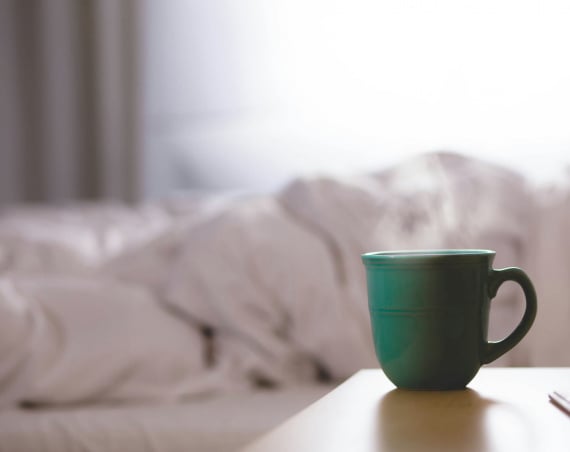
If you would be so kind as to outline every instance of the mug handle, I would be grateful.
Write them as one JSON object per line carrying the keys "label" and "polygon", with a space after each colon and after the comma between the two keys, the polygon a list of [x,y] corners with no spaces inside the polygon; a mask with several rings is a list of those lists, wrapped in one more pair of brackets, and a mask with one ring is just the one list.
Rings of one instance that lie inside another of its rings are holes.
{"label": "mug handle", "polygon": [[537,305],[536,292],[530,279],[522,269],[514,267],[500,269],[490,269],[488,289],[490,299],[495,297],[500,286],[507,281],[514,281],[520,285],[524,293],[526,302],[526,306],[524,314],[520,322],[511,334],[501,341],[493,342],[486,342],[483,351],[482,364],[487,364],[495,360],[518,344],[529,330],[535,320],[537,309]]}

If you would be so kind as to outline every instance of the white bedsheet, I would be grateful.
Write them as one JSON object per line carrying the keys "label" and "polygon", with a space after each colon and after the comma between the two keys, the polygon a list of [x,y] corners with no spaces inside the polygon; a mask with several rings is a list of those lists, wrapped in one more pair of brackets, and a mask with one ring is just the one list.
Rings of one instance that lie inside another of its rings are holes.
{"label": "white bedsheet", "polygon": [[35,410],[16,410],[0,411],[0,452],[216,452],[232,452],[280,423],[330,391],[333,387],[323,386],[307,386],[286,390],[264,390],[253,393],[240,393],[211,398],[198,399],[188,403],[121,406],[81,406],[50,408]]}

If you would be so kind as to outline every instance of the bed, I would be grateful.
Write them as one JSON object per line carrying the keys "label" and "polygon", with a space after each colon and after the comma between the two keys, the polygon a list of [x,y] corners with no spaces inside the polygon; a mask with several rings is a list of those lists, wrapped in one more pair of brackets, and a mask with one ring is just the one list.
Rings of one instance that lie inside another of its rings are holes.
{"label": "bed", "polygon": [[[361,252],[383,249],[438,248],[489,248],[497,250],[496,266],[517,265],[526,269],[536,285],[540,309],[535,325],[522,343],[496,363],[502,365],[547,366],[570,365],[569,332],[565,326],[570,319],[570,252],[566,232],[570,226],[570,193],[567,180],[548,187],[534,187],[519,174],[489,163],[449,153],[421,155],[399,165],[373,173],[342,178],[322,176],[296,179],[277,193],[258,195],[187,194],[130,207],[114,204],[87,204],[58,207],[16,206],[0,215],[0,451],[151,450],[233,451],[313,401],[362,367],[377,367],[370,335]],[[507,286],[492,307],[491,339],[508,333],[522,313],[519,290]]]}
{"label": "bed", "polygon": [[185,402],[154,404],[62,406],[38,409],[0,411],[0,451],[12,452],[44,451],[49,452],[104,451],[114,452],[137,451],[141,452],[154,451],[186,452],[191,451],[232,451],[238,449],[285,420],[332,389],[330,385],[305,385],[296,389],[263,390],[222,395]]}

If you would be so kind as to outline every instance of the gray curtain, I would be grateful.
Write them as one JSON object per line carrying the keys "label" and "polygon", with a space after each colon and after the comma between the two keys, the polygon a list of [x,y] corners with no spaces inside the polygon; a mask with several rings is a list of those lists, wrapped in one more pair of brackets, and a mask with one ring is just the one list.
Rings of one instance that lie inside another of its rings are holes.
{"label": "gray curtain", "polygon": [[0,0],[0,207],[18,202],[40,202],[57,203],[81,199],[112,199],[135,201],[139,192],[138,93],[138,4],[136,0]]}

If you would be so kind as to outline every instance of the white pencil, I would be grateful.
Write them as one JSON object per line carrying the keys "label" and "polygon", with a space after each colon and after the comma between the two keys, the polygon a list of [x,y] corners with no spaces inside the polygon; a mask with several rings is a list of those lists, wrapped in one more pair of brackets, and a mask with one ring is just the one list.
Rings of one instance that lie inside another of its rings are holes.
{"label": "white pencil", "polygon": [[549,397],[552,402],[567,413],[570,414],[570,395],[561,393],[560,391],[553,391],[553,392],[549,394]]}

